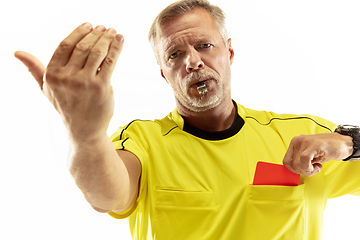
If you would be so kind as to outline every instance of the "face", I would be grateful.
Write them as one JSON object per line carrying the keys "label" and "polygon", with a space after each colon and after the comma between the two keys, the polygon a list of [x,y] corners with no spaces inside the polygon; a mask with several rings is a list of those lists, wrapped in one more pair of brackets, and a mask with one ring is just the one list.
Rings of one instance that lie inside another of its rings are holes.
{"label": "face", "polygon": [[[199,112],[214,108],[220,105],[225,100],[231,100],[230,81],[231,78],[230,67],[233,61],[234,53],[231,47],[231,39],[225,44],[218,27],[215,21],[207,11],[201,8],[195,8],[190,12],[172,19],[166,21],[162,26],[162,35],[158,42],[158,46],[159,62],[162,75],[171,86],[174,92],[177,104],[178,110],[185,110]],[[208,92],[204,94],[200,95],[197,89],[199,83],[205,83],[207,87]]]}

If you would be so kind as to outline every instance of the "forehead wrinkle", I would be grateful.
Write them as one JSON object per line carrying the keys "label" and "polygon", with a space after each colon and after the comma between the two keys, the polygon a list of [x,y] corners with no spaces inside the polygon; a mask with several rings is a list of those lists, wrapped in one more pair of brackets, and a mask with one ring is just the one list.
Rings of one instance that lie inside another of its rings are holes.
{"label": "forehead wrinkle", "polygon": [[167,52],[172,49],[174,48],[178,48],[179,46],[184,44],[185,42],[189,42],[189,40],[191,37],[192,33],[186,32],[188,33],[182,33],[185,31],[179,31],[181,32],[176,32],[176,33],[166,37],[164,46],[165,52]]}
{"label": "forehead wrinkle", "polygon": [[[204,40],[209,38],[209,36],[199,35],[199,36],[193,33],[188,31],[190,29],[186,29],[186,30],[178,32],[165,38],[164,48],[165,52],[168,52],[173,51],[179,48],[183,45],[189,44],[192,45],[204,42]],[[185,31],[188,33],[183,33]]]}

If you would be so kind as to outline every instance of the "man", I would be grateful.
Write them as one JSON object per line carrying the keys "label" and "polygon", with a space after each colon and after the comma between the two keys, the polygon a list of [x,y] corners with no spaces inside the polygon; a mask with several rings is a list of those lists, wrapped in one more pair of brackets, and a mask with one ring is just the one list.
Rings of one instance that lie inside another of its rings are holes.
{"label": "man", "polygon": [[[149,34],[162,76],[173,88],[177,108],[163,119],[152,121],[134,121],[119,129],[109,140],[106,131],[114,109],[113,93],[110,84],[110,78],[123,44],[123,37],[111,29],[100,26],[93,28],[88,22],[80,26],[60,43],[46,69],[35,57],[23,52],[18,52],[14,55],[26,65],[39,84],[43,92],[60,114],[68,131],[72,145],[72,150],[70,171],[87,200],[96,211],[108,213],[115,218],[129,218],[133,239],[321,239],[322,213],[327,199],[350,193],[354,194],[360,190],[360,163],[356,161],[342,163],[342,159],[356,159],[359,154],[359,129],[353,127],[349,129],[338,128],[339,133],[334,133],[336,125],[318,117],[310,116],[280,115],[247,109],[232,100],[230,89],[230,67],[234,58],[234,52],[224,26],[224,15],[221,10],[205,1],[185,0],[170,5],[156,19]],[[252,185],[256,164],[261,160],[284,165],[293,172],[301,175],[299,186]]]}

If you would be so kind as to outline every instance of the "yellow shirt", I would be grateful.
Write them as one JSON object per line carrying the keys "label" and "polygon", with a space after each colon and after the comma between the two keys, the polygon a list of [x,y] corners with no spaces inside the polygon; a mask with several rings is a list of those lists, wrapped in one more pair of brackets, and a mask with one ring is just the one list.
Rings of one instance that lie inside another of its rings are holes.
{"label": "yellow shirt", "polygon": [[129,217],[130,229],[134,239],[179,240],[191,239],[198,240],[268,240],[295,239],[310,240],[321,239],[323,214],[327,199],[347,194],[354,194],[360,190],[360,162],[352,162],[332,161],[324,164],[321,173],[309,178],[301,177],[299,186],[282,186],[252,185],[256,165],[258,161],[282,164],[282,160],[292,138],[298,135],[332,132],[337,125],[315,116],[279,114],[247,109],[240,105],[236,104],[238,115],[230,129],[220,132],[206,132],[187,125],[176,109],[163,119],[152,121],[135,120],[113,134],[112,138],[115,148],[131,151],[141,160],[142,172],[139,195],[135,205],[124,213],[109,212],[115,218]]}

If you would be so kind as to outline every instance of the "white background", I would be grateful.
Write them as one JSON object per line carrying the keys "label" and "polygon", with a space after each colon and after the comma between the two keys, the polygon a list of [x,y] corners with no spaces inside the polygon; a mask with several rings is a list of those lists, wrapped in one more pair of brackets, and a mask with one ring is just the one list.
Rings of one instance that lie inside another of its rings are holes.
{"label": "white background", "polygon": [[[100,24],[114,28],[125,36],[125,46],[112,78],[116,101],[116,110],[109,129],[109,134],[133,119],[146,119],[162,118],[175,107],[171,89],[161,77],[147,39],[147,33],[154,18],[171,0],[154,1],[94,0],[64,0],[60,1],[30,0],[14,0],[3,3],[0,16],[1,28],[0,100],[1,117],[0,214],[0,239],[130,239],[127,220],[115,220],[105,214],[96,213],[86,202],[67,171],[68,143],[66,133],[59,116],[41,93],[37,84],[23,65],[12,56],[15,50],[31,52],[46,65],[58,43],[80,24],[87,21],[95,26]],[[259,110],[270,110],[279,113],[314,114],[337,123],[360,124],[359,93],[360,35],[359,31],[360,15],[360,4],[357,0],[327,1],[312,0],[294,1],[290,0],[276,1],[261,0],[247,1],[213,0],[227,13],[229,35],[233,40],[235,59],[232,69],[233,77],[233,98],[242,105]],[[324,239],[360,239],[359,230],[360,199],[351,195],[328,201],[324,224]]]}

